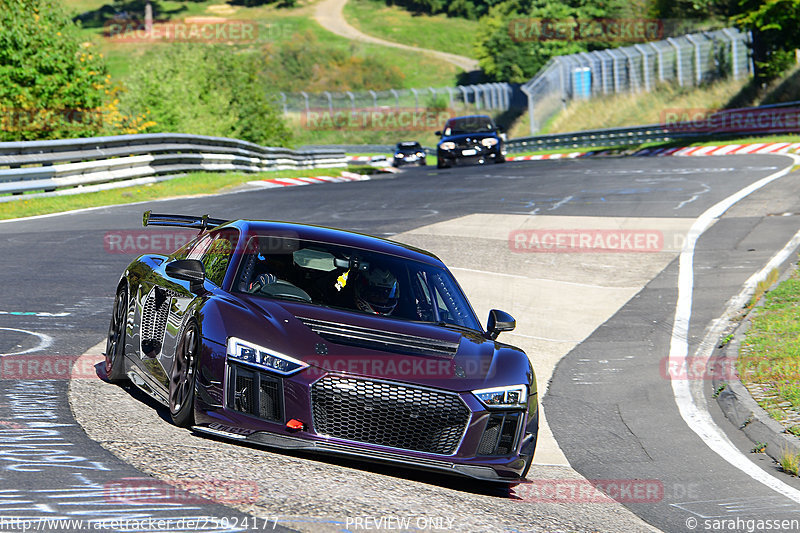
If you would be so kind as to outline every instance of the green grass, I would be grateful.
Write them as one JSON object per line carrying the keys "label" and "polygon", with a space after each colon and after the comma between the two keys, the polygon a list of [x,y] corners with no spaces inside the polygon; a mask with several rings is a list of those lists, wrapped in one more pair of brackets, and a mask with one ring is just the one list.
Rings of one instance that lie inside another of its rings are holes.
{"label": "green grass", "polygon": [[800,455],[790,452],[792,451],[784,450],[782,453],[779,463],[782,469],[787,473],[792,475],[797,476],[800,469]]}
{"label": "green grass", "polygon": [[434,128],[427,130],[405,131],[371,130],[344,129],[340,130],[328,130],[308,129],[300,120],[292,120],[291,124],[295,134],[293,141],[296,146],[319,144],[384,144],[393,145],[401,141],[418,141],[424,146],[435,146],[439,138],[434,135]]}
{"label": "green grass", "polygon": [[800,317],[797,312],[800,301],[800,273],[796,270],[791,277],[763,295],[764,305],[756,309],[752,314],[751,325],[746,334],[737,362],[737,368],[741,381],[750,388],[756,387],[764,392],[764,398],[758,401],[774,419],[781,421],[785,416],[778,417],[777,410],[800,413]]}
{"label": "green grass", "polygon": [[[306,5],[296,8],[278,8],[273,5],[253,7],[231,6],[226,11],[220,12],[212,7],[222,5],[219,0],[195,2],[189,1],[184,2],[164,0],[161,4],[166,12],[173,13],[168,19],[179,20],[192,16],[221,16],[229,19],[255,21],[259,26],[257,42],[233,45],[232,49],[253,47],[268,48],[292,42],[296,33],[312,32],[321,46],[347,51],[349,55],[374,58],[387,65],[398,67],[405,76],[401,88],[438,87],[455,85],[458,68],[452,64],[418,53],[404,51],[389,47],[364,43],[355,43],[325,30],[313,18],[313,6]],[[170,46],[167,42],[120,42],[105,38],[102,34],[102,27],[86,27],[80,30],[86,40],[94,42],[104,56],[113,79],[123,82],[138,58],[147,50],[155,46]],[[97,9],[108,2],[92,0],[81,0],[73,4],[67,3],[71,12],[77,14]]]}
{"label": "green grass", "polygon": [[324,175],[338,176],[340,171],[336,169],[309,169],[269,172],[256,174],[236,173],[211,173],[207,172],[193,173],[160,183],[66,196],[32,198],[0,203],[0,219],[8,219],[60,212],[84,208],[140,202],[162,198],[186,196],[224,192],[249,181],[287,177],[298,177]]}
{"label": "green grass", "polygon": [[[315,20],[297,17],[285,19],[285,23],[293,24],[301,31],[309,30],[314,32],[320,43],[333,47],[338,47],[348,50],[351,55],[368,56],[378,60],[387,65],[397,66],[405,75],[403,87],[395,88],[417,88],[454,86],[459,69],[454,65],[431,57],[422,53],[409,52],[389,47],[364,43],[354,43],[344,38],[331,33],[321,27]],[[291,39],[292,35],[287,35],[282,38]]]}
{"label": "green grass", "polygon": [[349,23],[364,33],[389,41],[423,48],[427,48],[469,57],[475,57],[473,48],[474,38],[478,30],[478,22],[457,17],[449,17],[442,15],[413,14],[399,6],[387,6],[384,0],[351,0],[345,5],[344,14]]}
{"label": "green grass", "polygon": [[655,91],[607,96],[583,101],[574,101],[545,126],[546,133],[560,133],[587,130],[664,123],[664,111],[680,109],[720,109],[748,83],[746,79],[741,80],[722,80],[715,83],[700,87],[682,88],[676,85],[664,85]]}

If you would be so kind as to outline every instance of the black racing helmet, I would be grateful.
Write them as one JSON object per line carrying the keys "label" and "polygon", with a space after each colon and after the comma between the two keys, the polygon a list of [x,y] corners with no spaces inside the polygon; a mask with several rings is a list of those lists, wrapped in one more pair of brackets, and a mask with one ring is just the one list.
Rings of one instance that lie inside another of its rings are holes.
{"label": "black racing helmet", "polygon": [[388,270],[380,268],[374,268],[367,271],[360,271],[355,286],[355,300],[359,309],[369,313],[387,315],[393,312],[398,302],[399,296],[399,286],[396,277]]}

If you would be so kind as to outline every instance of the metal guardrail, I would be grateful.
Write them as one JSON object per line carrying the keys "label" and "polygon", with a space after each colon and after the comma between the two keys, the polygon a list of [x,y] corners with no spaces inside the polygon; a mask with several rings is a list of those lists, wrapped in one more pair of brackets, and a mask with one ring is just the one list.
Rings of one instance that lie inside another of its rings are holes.
{"label": "metal guardrail", "polygon": [[390,153],[394,153],[396,145],[366,144],[359,145],[347,144],[332,144],[330,145],[308,145],[300,147],[301,150],[315,150],[329,148],[337,149],[352,154],[367,154],[374,153],[379,154]]}
{"label": "metal guardrail", "polygon": [[448,108],[463,111],[473,110],[478,111],[484,110],[505,111],[511,107],[517,85],[506,83],[487,83],[485,84],[459,85],[454,87],[397,89],[377,91],[325,91],[317,93],[304,92],[288,93],[280,92],[276,96],[284,114],[299,113],[308,113],[314,110],[332,113],[343,110],[413,109],[418,110],[429,108],[431,104],[445,102]]}
{"label": "metal guardrail", "polygon": [[[602,129],[521,137],[507,140],[505,146],[509,153],[548,150],[563,148],[619,147],[637,145],[649,142],[669,142],[681,140],[690,140],[712,136],[718,137],[725,136],[737,137],[748,136],[755,137],[787,132],[785,127],[777,130],[765,127],[755,130],[740,129],[729,132],[699,131],[692,122],[677,122],[668,124],[658,124]],[[800,133],[800,101],[739,109],[722,110],[708,116],[712,119],[736,113],[743,115],[759,113],[773,109],[792,107],[798,108],[793,123],[799,126],[796,132]],[[395,145],[366,144],[364,145],[317,145],[303,147],[307,149],[335,148],[351,154],[393,153]],[[436,148],[423,147],[430,156],[435,154]]]}
{"label": "metal guardrail", "polygon": [[195,171],[226,171],[259,172],[292,169],[345,167],[347,163],[344,151],[332,147],[301,150],[267,147],[235,139],[185,134],[140,134],[105,137],[41,141],[0,143],[0,194],[17,194],[40,190],[50,192],[66,188]]}
{"label": "metal guardrail", "polygon": [[[18,194],[40,190],[51,192],[69,188],[139,179],[195,171],[225,171],[260,172],[289,169],[346,167],[347,163],[346,153],[391,153],[394,147],[390,145],[336,145],[305,147],[299,150],[267,147],[235,139],[184,134],[140,134],[105,137],[43,141],[0,143],[0,194]],[[696,130],[691,123],[675,123],[592,130],[525,137],[507,140],[506,147],[509,152],[538,151],[562,148],[615,147],[637,145],[648,142],[667,142],[715,136],[761,136],[787,132],[785,125],[780,131],[766,127],[753,130],[719,131]],[[722,110],[711,117],[722,117],[733,114],[761,113],[772,108],[800,107],[800,101],[736,110]],[[795,115],[793,124],[800,124],[800,110]],[[434,149],[426,147],[426,152],[432,153]]]}
{"label": "metal guardrail", "polygon": [[[522,152],[548,150],[562,148],[613,147],[637,145],[649,142],[666,142],[724,136],[737,137],[747,136],[752,137],[771,135],[778,133],[787,133],[786,128],[774,129],[767,127],[749,130],[744,128],[733,131],[709,131],[696,128],[691,122],[677,122],[673,124],[656,124],[639,126],[603,129],[541,135],[511,139],[506,142],[506,147],[509,152]],[[800,107],[800,101],[790,102],[742,109],[722,110],[710,117],[722,117],[734,113],[748,114],[763,112],[770,109],[789,107]],[[796,120],[794,124],[800,125],[800,120]],[[800,119],[800,110],[796,117]],[[800,132],[799,128],[794,132]]]}
{"label": "metal guardrail", "polygon": [[669,142],[683,136],[677,134],[661,124],[625,128],[605,129],[543,135],[511,139],[506,143],[506,147],[509,152],[520,152],[548,150],[562,148],[613,147],[640,144],[646,142]]}

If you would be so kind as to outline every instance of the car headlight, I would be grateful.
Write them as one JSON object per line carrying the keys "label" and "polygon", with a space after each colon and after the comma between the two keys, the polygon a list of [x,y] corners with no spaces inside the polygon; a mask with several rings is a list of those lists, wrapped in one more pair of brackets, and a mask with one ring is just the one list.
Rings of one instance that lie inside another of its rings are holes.
{"label": "car headlight", "polygon": [[439,145],[439,147],[443,150],[453,150],[457,147],[456,146],[454,142],[451,142],[447,141],[449,142],[444,142]]}
{"label": "car headlight", "polygon": [[490,147],[497,145],[499,141],[495,138],[485,138],[480,141],[483,146]]}
{"label": "car headlight", "polygon": [[425,154],[422,152],[417,152],[416,155],[418,157],[423,157]]}
{"label": "car headlight", "polygon": [[515,385],[513,386],[476,390],[471,392],[488,408],[511,408],[526,407],[528,399],[527,385]]}
{"label": "car headlight", "polygon": [[227,354],[229,358],[238,362],[258,367],[283,375],[290,375],[308,367],[307,363],[293,358],[271,349],[266,348],[243,340],[232,336],[228,341]]}
{"label": "car headlight", "polygon": [[400,159],[404,158],[404,154],[402,153],[399,153],[395,154],[396,159],[397,158],[401,158]]}

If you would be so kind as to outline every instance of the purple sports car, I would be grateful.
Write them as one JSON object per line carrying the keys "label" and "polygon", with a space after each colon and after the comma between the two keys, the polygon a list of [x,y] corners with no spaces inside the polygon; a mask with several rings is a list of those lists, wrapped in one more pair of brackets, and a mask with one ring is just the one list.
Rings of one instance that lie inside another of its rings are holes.
{"label": "purple sports car", "polygon": [[142,255],[127,267],[117,286],[104,364],[109,381],[129,380],[168,408],[174,423],[198,432],[273,448],[329,453],[512,484],[523,480],[532,462],[538,433],[537,389],[534,372],[524,351],[496,340],[500,332],[513,330],[516,321],[503,311],[491,310],[485,332],[455,279],[441,261],[428,252],[370,236],[310,225],[246,220],[226,221],[204,217],[146,213],[143,224],[197,228],[200,235],[171,255]]}

